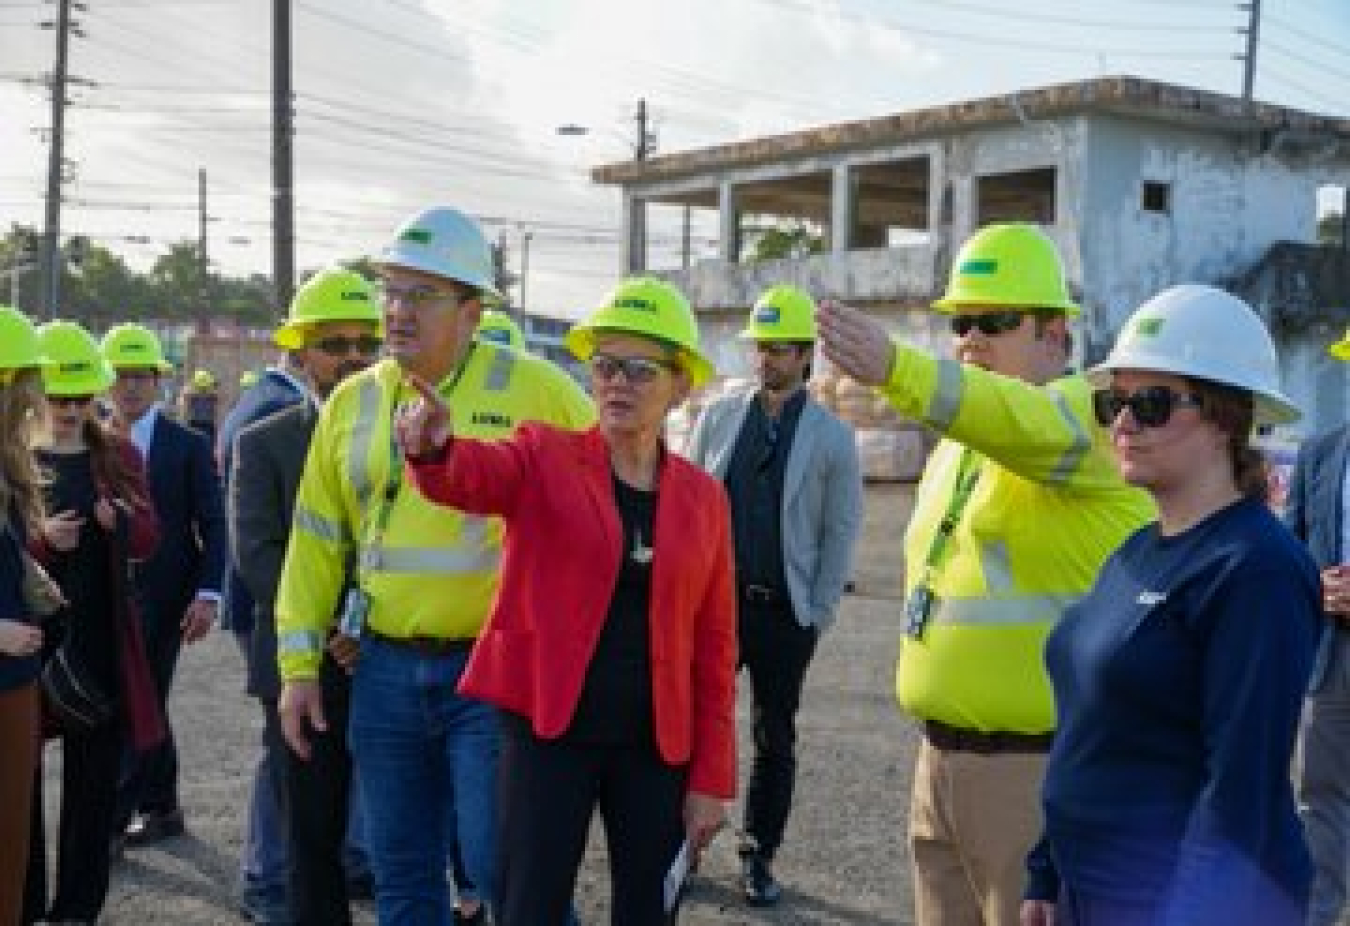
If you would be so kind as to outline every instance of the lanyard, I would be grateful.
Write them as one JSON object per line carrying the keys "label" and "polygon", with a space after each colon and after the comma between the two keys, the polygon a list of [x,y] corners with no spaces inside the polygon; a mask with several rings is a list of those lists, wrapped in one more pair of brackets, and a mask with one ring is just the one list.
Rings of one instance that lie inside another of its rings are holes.
{"label": "lanyard", "polygon": [[[395,504],[400,494],[403,482],[403,456],[397,440],[395,423],[400,405],[399,396],[400,388],[396,385],[391,406],[389,428],[389,443],[390,451],[388,472],[385,484],[380,494],[380,505],[374,521],[374,531],[371,541],[360,555],[361,572],[365,573],[379,568],[384,539]],[[452,395],[460,382],[472,358],[475,344],[471,342],[467,351],[450,380],[448,388],[436,390],[447,397]]]}
{"label": "lanyard", "polygon": [[956,482],[945,512],[934,535],[924,562],[922,577],[915,586],[906,605],[906,634],[915,639],[921,638],[935,603],[932,588],[933,573],[960,521],[965,507],[971,496],[981,470],[977,454],[968,447],[963,447]]}

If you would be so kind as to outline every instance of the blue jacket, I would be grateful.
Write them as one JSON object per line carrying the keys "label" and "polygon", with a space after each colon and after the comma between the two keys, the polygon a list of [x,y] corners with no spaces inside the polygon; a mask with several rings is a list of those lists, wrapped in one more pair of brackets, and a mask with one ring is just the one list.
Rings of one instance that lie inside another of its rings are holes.
{"label": "blue jacket", "polygon": [[[1320,570],[1347,561],[1347,552],[1342,547],[1344,513],[1343,488],[1350,445],[1350,425],[1346,425],[1310,439],[1301,448],[1290,481],[1284,517],[1286,524],[1304,543]],[[1324,681],[1337,625],[1329,619],[1323,626],[1308,690],[1317,691]]]}

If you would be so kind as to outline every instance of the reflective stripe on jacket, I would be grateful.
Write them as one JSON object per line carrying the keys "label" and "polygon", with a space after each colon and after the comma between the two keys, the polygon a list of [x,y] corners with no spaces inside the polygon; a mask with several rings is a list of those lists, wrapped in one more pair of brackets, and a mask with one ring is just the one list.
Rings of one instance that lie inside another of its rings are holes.
{"label": "reflective stripe on jacket", "polygon": [[1073,375],[1040,387],[898,343],[891,379],[883,391],[900,412],[923,421],[946,436],[931,456],[918,489],[905,543],[907,593],[920,581],[933,540],[954,491],[963,446],[979,454],[979,474],[950,539],[933,570],[931,585],[937,600],[922,640],[903,639],[895,684],[900,706],[915,715],[968,729],[1034,733],[1054,729],[1053,698],[1041,657],[1044,639],[1065,608],[1089,590],[1104,560],[1131,532],[1155,516],[1150,497],[1121,480],[1105,432],[1093,420],[1089,385]]}
{"label": "reflective stripe on jacket", "polygon": [[[396,362],[389,358],[342,383],[324,405],[309,451],[297,497],[291,534],[277,598],[278,657],[283,679],[314,677],[343,590],[347,557],[354,557],[363,590],[371,597],[367,626],[391,637],[471,638],[477,636],[496,591],[502,529],[497,519],[468,515],[427,502],[407,480],[392,442],[392,418],[398,402],[415,397]],[[448,378],[439,387],[449,400],[456,433],[479,438],[506,438],[524,421],[541,421],[573,429],[586,427],[595,419],[592,404],[572,379],[545,359],[487,344],[476,345],[459,380]],[[392,491],[393,501],[382,529],[380,512]]]}

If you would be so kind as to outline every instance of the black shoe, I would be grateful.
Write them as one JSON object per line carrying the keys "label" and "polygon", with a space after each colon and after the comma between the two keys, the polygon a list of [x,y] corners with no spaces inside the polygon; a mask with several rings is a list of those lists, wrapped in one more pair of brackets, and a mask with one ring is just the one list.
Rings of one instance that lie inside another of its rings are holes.
{"label": "black shoe", "polygon": [[184,817],[180,809],[168,812],[163,812],[138,815],[128,826],[125,832],[125,845],[134,847],[149,845],[182,835],[185,831]]}
{"label": "black shoe", "polygon": [[770,863],[764,856],[756,852],[749,852],[742,855],[742,887],[744,899],[749,906],[764,907],[775,905],[781,897],[782,891],[781,887],[772,874]]}

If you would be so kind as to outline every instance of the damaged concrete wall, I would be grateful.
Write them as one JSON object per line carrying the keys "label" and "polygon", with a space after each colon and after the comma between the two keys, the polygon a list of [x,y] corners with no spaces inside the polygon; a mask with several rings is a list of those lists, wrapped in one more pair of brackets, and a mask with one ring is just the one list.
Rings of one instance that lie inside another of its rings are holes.
{"label": "damaged concrete wall", "polygon": [[[1141,302],[1168,285],[1186,281],[1216,284],[1236,277],[1260,260],[1271,246],[1281,240],[1308,241],[1315,240],[1317,177],[1256,152],[1254,139],[1100,116],[1093,118],[1087,147],[1091,178],[1085,192],[1082,243],[1088,332],[1094,348],[1105,349],[1124,318]],[[1170,209],[1166,213],[1145,211],[1141,204],[1141,188],[1146,180],[1170,185]]]}

